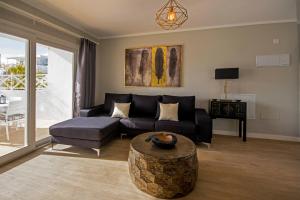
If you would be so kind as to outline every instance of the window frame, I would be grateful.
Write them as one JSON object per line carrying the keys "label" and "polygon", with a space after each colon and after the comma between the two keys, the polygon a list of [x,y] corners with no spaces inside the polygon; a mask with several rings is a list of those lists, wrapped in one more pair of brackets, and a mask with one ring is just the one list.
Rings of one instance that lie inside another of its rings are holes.
{"label": "window frame", "polygon": [[[73,76],[72,90],[74,89],[74,85],[75,75],[77,67],[77,61],[79,49],[79,42],[74,44],[69,41],[66,41],[54,36],[34,30],[30,30],[24,26],[12,22],[0,20],[0,32],[6,34],[13,36],[19,37],[27,40],[26,53],[27,71],[26,75],[27,99],[27,114],[25,136],[24,138],[25,142],[25,146],[17,150],[7,154],[0,157],[0,166],[27,154],[41,147],[50,143],[50,137],[45,138],[35,142],[36,126],[36,90],[35,86],[36,82],[35,78],[36,74],[36,44],[38,43],[61,49],[72,52],[73,54],[73,61],[72,72],[73,70],[72,78]],[[72,92],[72,97],[74,100],[74,92]]]}

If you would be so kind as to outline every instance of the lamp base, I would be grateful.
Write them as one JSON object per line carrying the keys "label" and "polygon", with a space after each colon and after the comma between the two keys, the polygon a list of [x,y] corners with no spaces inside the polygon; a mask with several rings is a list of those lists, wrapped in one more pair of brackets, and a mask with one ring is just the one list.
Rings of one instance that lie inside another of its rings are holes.
{"label": "lamp base", "polygon": [[226,98],[227,100],[227,90],[228,84],[227,80],[225,80],[224,87],[225,100]]}

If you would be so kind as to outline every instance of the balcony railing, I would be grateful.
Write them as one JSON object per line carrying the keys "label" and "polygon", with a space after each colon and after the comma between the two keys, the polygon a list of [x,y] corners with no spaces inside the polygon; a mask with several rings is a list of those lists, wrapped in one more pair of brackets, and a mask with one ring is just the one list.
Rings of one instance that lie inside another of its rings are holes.
{"label": "balcony railing", "polygon": [[[0,89],[3,90],[25,90],[25,83],[26,79],[25,75],[16,75],[10,74],[12,75],[0,75]],[[43,89],[47,88],[47,75],[45,74],[37,74],[36,77],[36,89]]]}

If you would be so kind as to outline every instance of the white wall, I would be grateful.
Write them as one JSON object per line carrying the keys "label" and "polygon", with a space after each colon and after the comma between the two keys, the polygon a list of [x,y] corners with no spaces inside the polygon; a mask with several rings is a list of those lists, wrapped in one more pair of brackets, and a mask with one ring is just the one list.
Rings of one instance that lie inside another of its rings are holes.
{"label": "white wall", "polygon": [[[149,94],[196,95],[197,107],[208,108],[208,99],[213,98],[219,98],[223,90],[223,81],[213,80],[214,68],[234,66],[240,68],[240,79],[231,81],[229,93],[256,94],[256,119],[248,121],[248,132],[262,133],[289,136],[299,136],[298,129],[298,50],[297,27],[297,23],[282,23],[280,24],[257,25],[249,26],[174,33],[102,40],[100,45],[97,50],[97,58],[98,62],[97,69],[96,102],[101,104],[104,100],[104,93],[109,92]],[[183,44],[183,56],[182,87],[178,88],[155,88],[133,87],[124,87],[125,48],[152,46],[162,44]],[[273,54],[279,53],[289,53],[291,56],[291,66],[284,68],[275,67],[271,68],[257,68],[255,61],[256,55]],[[228,120],[216,120],[214,124],[214,129],[232,131],[236,130],[236,122]],[[277,45],[273,44],[273,38],[278,38],[281,42]]]}
{"label": "white wall", "polygon": [[55,48],[49,47],[48,50],[48,71],[47,80],[48,86],[45,90],[41,90],[37,92],[37,119],[52,120],[50,121],[59,122],[68,119],[72,118],[72,95],[73,59],[73,53],[69,52]]}

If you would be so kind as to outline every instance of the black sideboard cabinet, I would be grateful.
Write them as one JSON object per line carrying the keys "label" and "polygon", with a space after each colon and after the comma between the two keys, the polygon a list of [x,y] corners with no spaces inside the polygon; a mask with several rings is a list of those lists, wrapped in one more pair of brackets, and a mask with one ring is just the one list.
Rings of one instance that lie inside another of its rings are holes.
{"label": "black sideboard cabinet", "polygon": [[213,99],[209,101],[209,113],[212,119],[221,118],[231,119],[235,119],[239,120],[239,137],[243,137],[243,141],[246,141],[246,135],[247,115],[247,103],[239,100],[227,100],[217,99]]}

